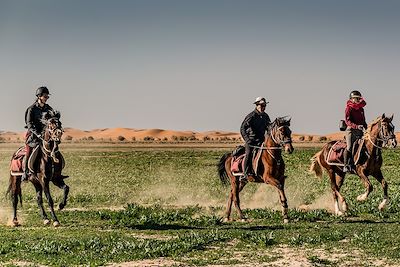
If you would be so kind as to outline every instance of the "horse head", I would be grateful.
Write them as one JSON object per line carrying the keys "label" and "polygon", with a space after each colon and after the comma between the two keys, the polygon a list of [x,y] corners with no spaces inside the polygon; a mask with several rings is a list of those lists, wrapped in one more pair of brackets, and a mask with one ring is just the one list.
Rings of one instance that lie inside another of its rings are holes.
{"label": "horse head", "polygon": [[62,124],[60,120],[60,116],[61,116],[60,112],[56,111],[49,111],[43,115],[42,122],[44,125],[44,140],[47,142],[53,141],[57,144],[59,144],[64,131],[62,127]]}
{"label": "horse head", "polygon": [[285,152],[291,154],[294,150],[292,143],[290,124],[291,118],[287,119],[287,117],[279,117],[275,119],[275,120],[272,124],[270,129],[270,134],[272,138],[276,145],[278,145],[284,148]]}
{"label": "horse head", "polygon": [[369,126],[367,131],[370,135],[372,138],[372,136],[376,136],[376,141],[381,142],[382,142],[382,147],[389,148],[394,148],[398,145],[397,144],[396,136],[394,131],[395,127],[392,123],[393,117],[393,113],[390,117],[386,117],[384,113],[383,115],[379,117]]}

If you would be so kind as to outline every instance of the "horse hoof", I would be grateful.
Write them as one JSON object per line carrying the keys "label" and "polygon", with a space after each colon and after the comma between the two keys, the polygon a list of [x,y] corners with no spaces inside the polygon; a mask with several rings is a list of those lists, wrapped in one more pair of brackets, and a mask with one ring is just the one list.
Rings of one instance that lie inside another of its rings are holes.
{"label": "horse hoof", "polygon": [[230,222],[230,219],[228,218],[224,218],[223,221],[224,223],[229,222]]}
{"label": "horse hoof", "polygon": [[60,203],[59,206],[59,210],[63,210],[65,206],[64,204]]}
{"label": "horse hoof", "polygon": [[359,195],[357,198],[357,201],[362,202],[366,200],[367,196],[365,194],[361,194],[363,195]]}
{"label": "horse hoof", "polygon": [[12,223],[12,227],[19,227],[20,225],[21,224],[17,221],[19,220],[13,220]]}
{"label": "horse hoof", "polygon": [[289,219],[284,219],[283,223],[284,221],[284,224],[288,224],[289,223]]}
{"label": "horse hoof", "polygon": [[385,208],[387,204],[387,199],[384,199],[380,204],[378,207],[379,211],[383,211]]}
{"label": "horse hoof", "polygon": [[54,221],[53,224],[54,227],[59,227],[60,225],[61,224],[57,221]]}
{"label": "horse hoof", "polygon": [[348,206],[346,202],[343,202],[342,207],[343,212],[346,212],[348,210]]}
{"label": "horse hoof", "polygon": [[345,214],[341,211],[337,211],[336,214],[336,216],[342,216]]}
{"label": "horse hoof", "polygon": [[243,218],[238,221],[243,223],[248,221],[247,220],[246,218],[245,218]]}
{"label": "horse hoof", "polygon": [[45,225],[49,225],[50,224],[50,220],[46,219],[43,221],[44,226]]}

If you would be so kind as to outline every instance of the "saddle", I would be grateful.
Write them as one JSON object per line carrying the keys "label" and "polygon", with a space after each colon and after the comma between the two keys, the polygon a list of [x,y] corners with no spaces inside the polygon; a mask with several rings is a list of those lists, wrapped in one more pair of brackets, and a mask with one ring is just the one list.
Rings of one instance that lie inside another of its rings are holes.
{"label": "saddle", "polygon": [[[23,161],[26,154],[26,150],[24,145],[18,149],[13,155],[11,160],[10,167],[11,175],[16,176],[22,175],[23,173]],[[31,154],[28,160],[28,167],[30,172],[32,173],[36,173],[38,169],[40,164],[37,160],[38,155],[40,150],[40,146],[36,146],[31,153]],[[56,154],[57,159],[59,160],[59,164],[61,164],[61,169],[64,169],[65,165],[65,161],[63,155],[58,151]]]}
{"label": "saddle", "polygon": [[[245,168],[244,164],[245,152],[245,148],[243,145],[239,145],[232,153],[231,166],[231,171],[234,176],[243,176]],[[250,159],[252,162],[253,169],[256,174],[257,174],[258,167],[258,163],[260,159],[261,155],[262,149],[258,148],[255,148],[252,153]]]}
{"label": "saddle", "polygon": [[[345,140],[341,140],[335,142],[330,149],[325,160],[326,160],[327,164],[329,165],[344,166],[344,152],[347,146],[346,142]],[[366,154],[367,156],[364,144],[364,139],[359,139],[354,142],[352,150],[353,160],[354,164],[361,164],[364,160]]]}

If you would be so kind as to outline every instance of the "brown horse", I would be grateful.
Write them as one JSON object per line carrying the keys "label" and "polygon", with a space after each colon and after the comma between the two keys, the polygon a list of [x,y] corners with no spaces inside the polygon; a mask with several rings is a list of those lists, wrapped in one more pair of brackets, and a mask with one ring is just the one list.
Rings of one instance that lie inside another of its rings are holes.
{"label": "brown horse", "polygon": [[[396,137],[394,133],[394,127],[392,123],[393,115],[387,118],[384,114],[369,124],[359,145],[357,156],[359,154],[361,159],[357,159],[356,166],[356,173],[362,181],[367,191],[357,197],[357,201],[365,201],[373,188],[368,176],[371,175],[376,178],[383,188],[383,200],[378,207],[382,211],[388,203],[388,186],[383,176],[381,169],[383,160],[381,151],[383,147],[391,148],[395,148],[397,144]],[[336,215],[342,215],[347,211],[348,206],[344,197],[340,192],[340,189],[343,184],[345,176],[343,169],[339,164],[333,165],[327,162],[328,154],[331,148],[337,141],[333,141],[328,143],[317,153],[311,158],[312,163],[310,167],[310,171],[315,173],[318,177],[322,177],[323,171],[322,167],[326,170],[331,181],[331,186],[334,202]],[[338,200],[343,204],[340,208]]]}
{"label": "brown horse", "polygon": [[[57,112],[50,112],[41,120],[45,126],[42,134],[43,138],[39,137],[41,143],[36,152],[32,152],[32,155],[37,152],[36,159],[31,165],[33,169],[34,173],[30,174],[28,179],[35,186],[37,197],[37,201],[45,225],[50,224],[49,220],[43,206],[43,202],[42,193],[45,193],[50,208],[51,216],[53,220],[53,225],[56,227],[60,225],[54,211],[54,203],[50,193],[49,182],[51,181],[57,186],[64,190],[64,197],[59,206],[60,209],[64,208],[66,204],[69,188],[62,180],[68,176],[61,176],[61,171],[64,165],[64,160],[61,154],[58,150],[58,144],[60,143],[63,132],[60,120],[59,122],[60,114]],[[21,181],[22,172],[16,172],[10,169],[10,179],[7,194],[11,193],[11,197],[13,209],[13,225],[18,226],[20,225],[17,218],[17,211],[18,197],[22,206]],[[13,159],[18,151],[13,155]]]}
{"label": "brown horse", "polygon": [[[293,153],[290,125],[290,119],[288,120],[284,118],[278,118],[271,124],[270,133],[265,139],[264,143],[259,147],[257,152],[259,160],[253,161],[253,168],[256,174],[255,177],[249,176],[248,180],[252,182],[269,184],[277,188],[279,192],[280,200],[283,209],[282,212],[285,224],[289,221],[288,216],[288,208],[287,201],[284,190],[285,178],[285,165],[282,156],[282,149],[289,153]],[[218,164],[218,171],[220,179],[224,184],[228,184],[230,180],[231,189],[229,197],[224,221],[229,221],[231,212],[232,201],[233,201],[237,210],[240,219],[244,221],[245,219],[240,206],[239,194],[247,183],[247,181],[241,180],[239,179],[240,175],[235,174],[231,171],[231,167],[233,155],[230,152],[223,155]]]}

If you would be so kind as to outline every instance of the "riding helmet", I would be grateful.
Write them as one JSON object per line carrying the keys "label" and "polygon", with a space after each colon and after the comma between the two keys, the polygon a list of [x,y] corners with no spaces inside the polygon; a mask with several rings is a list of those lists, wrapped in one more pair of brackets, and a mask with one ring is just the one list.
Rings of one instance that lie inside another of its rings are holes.
{"label": "riding helmet", "polygon": [[48,88],[44,86],[40,87],[36,90],[36,96],[38,97],[44,94],[50,94]]}
{"label": "riding helmet", "polygon": [[351,92],[349,96],[350,100],[352,98],[361,98],[362,96],[360,92],[356,90],[355,90]]}

